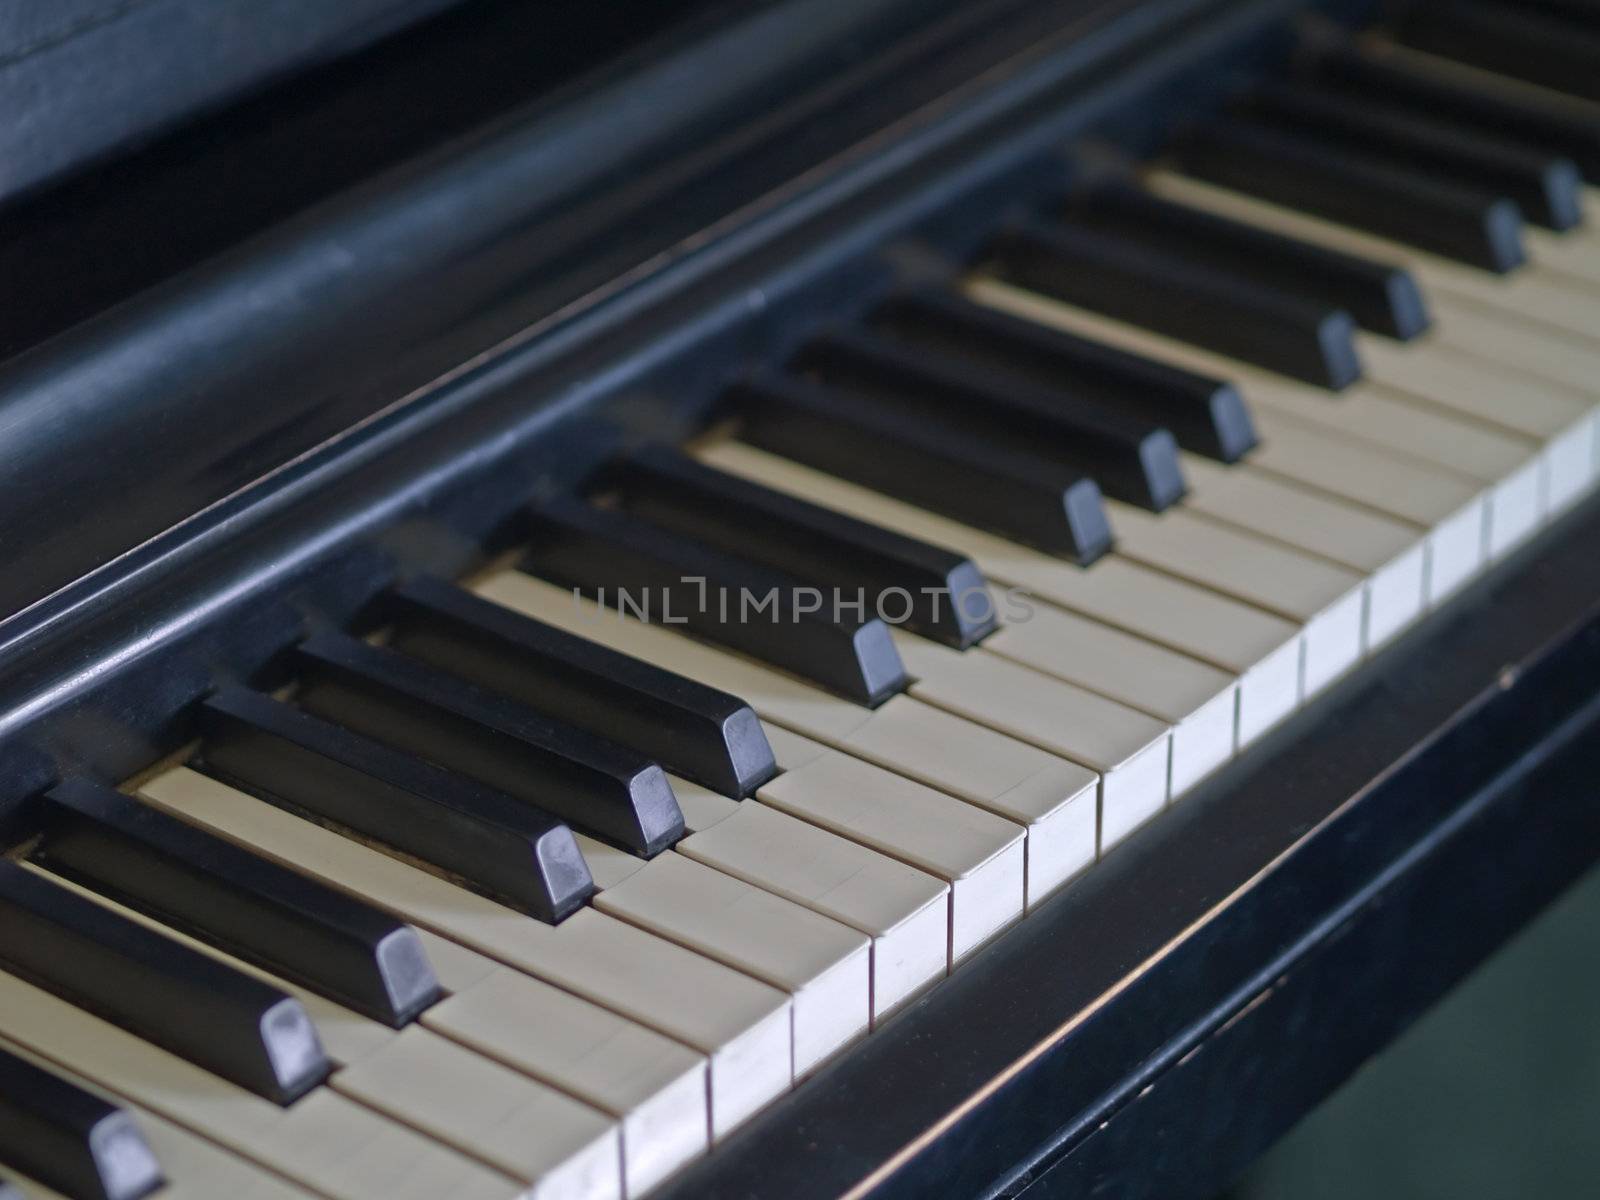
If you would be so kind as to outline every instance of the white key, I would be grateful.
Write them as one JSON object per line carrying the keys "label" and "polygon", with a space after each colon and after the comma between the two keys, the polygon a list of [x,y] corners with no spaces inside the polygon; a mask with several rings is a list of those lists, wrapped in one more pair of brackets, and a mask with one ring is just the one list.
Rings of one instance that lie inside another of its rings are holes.
{"label": "white key", "polygon": [[1258,410],[1254,416],[1262,442],[1251,455],[1251,467],[1298,485],[1313,487],[1366,505],[1375,511],[1413,522],[1426,536],[1426,592],[1430,604],[1439,603],[1480,571],[1487,554],[1490,496],[1477,481],[1418,462],[1400,459],[1372,445],[1311,427],[1271,411]]}
{"label": "white key", "polygon": [[[329,1055],[339,1064],[328,1085],[370,1108],[380,1111],[532,1186],[536,1195],[591,1200],[621,1195],[620,1146],[617,1128],[597,1111],[417,1027],[398,1031],[307,991],[30,863],[25,867],[133,921],[277,987],[298,999],[310,1014]],[[470,1109],[462,1097],[475,1098],[479,1103]]]}
{"label": "white key", "polygon": [[[601,611],[596,605],[530,576],[508,570],[476,584],[477,593],[495,602],[741,697],[768,723],[779,725],[972,803],[1030,829],[1065,816],[1094,780],[1091,772],[1044,751],[901,694],[871,711],[753,661],[689,639],[671,630]],[[1056,876],[1053,867],[1041,860],[1040,880]]]}
{"label": "white key", "polygon": [[669,774],[669,779],[684,817],[686,830],[692,833],[707,829],[736,813],[741,808],[740,803],[700,785]]}
{"label": "white key", "polygon": [[433,1200],[440,1195],[482,1198],[528,1195],[523,1185],[323,1087],[286,1109],[254,1095],[6,973],[0,972],[0,1005],[8,1037],[45,1058],[330,1200]]}
{"label": "white key", "polygon": [[[268,1200],[308,1200],[312,1194],[170,1121],[109,1092],[88,1079],[0,1036],[0,1048],[30,1061],[124,1109],[134,1118],[167,1181],[153,1196],[153,1200]],[[54,1197],[55,1193],[29,1182],[22,1185],[25,1196]]]}
{"label": "white key", "polygon": [[1408,269],[1429,294],[1440,292],[1485,302],[1589,340],[1600,335],[1600,291],[1562,275],[1532,265],[1504,275],[1476,269],[1390,240],[1158,168],[1145,174],[1146,187],[1160,196],[1293,237]]}
{"label": "white key", "polygon": [[678,844],[675,851],[848,925],[871,938],[873,1019],[877,1020],[944,975],[948,961],[950,885],[934,876],[822,828],[759,803],[745,802],[726,820],[691,835]]}
{"label": "white key", "polygon": [[622,883],[596,895],[594,906],[785,990],[792,995],[794,1071],[797,1077],[807,1073],[870,1026],[870,940],[859,932],[779,896],[683,856],[671,853],[659,855]]}
{"label": "white key", "polygon": [[[730,816],[740,808],[739,802],[714,792],[707,788],[669,773],[668,777],[683,814],[686,831],[691,833],[709,828]],[[621,850],[583,834],[574,835],[589,867],[596,886],[602,889],[616,886],[639,870],[645,861],[628,851]]]}
{"label": "white key", "polygon": [[[727,817],[698,825],[698,835],[679,843],[673,850],[850,926],[871,938],[871,989],[874,1019],[943,973],[947,963],[948,929],[947,885],[902,863],[818,827],[764,807],[716,797],[734,809]],[[646,868],[646,860],[576,834],[598,889],[614,888]],[[711,849],[722,847],[713,861]]]}
{"label": "white key", "polygon": [[1021,624],[1035,606],[1029,597],[1047,601],[1223,669],[1239,677],[1237,741],[1243,746],[1292,710],[1298,702],[1301,641],[1298,629],[1290,622],[1110,554],[1084,569],[738,443],[722,442],[702,448],[699,456],[710,464],[867,521],[959,551],[972,559],[988,578],[1011,586],[998,600],[1001,619]]}
{"label": "white key", "polygon": [[[1407,390],[1541,446],[1541,514],[1564,507],[1594,486],[1596,475],[1594,448],[1597,424],[1593,402],[1583,394],[1556,383],[1548,383],[1491,362],[1468,358],[1447,346],[1426,344],[1401,346],[1378,337],[1361,337],[1362,355],[1375,375],[1380,372],[1389,385]],[[1481,346],[1484,354],[1492,354],[1498,342],[1492,339]],[[1508,535],[1496,553],[1508,549],[1518,538]],[[1503,333],[1499,342],[1515,340]]]}
{"label": "white key", "polygon": [[624,1191],[631,1196],[644,1192],[707,1149],[709,1135],[706,1111],[707,1061],[683,1045],[530,976],[474,955],[487,971],[421,1017],[426,1027],[522,1072],[543,1079],[621,1120]]}
{"label": "white key", "polygon": [[1362,656],[1363,577],[1353,572],[1178,507],[1158,515],[1109,499],[1106,506],[1117,538],[1118,553],[1274,613],[1300,625],[1303,631],[1302,696],[1315,694],[1353,666]]}
{"label": "white key", "polygon": [[1489,356],[1501,365],[1581,392],[1591,406],[1600,400],[1600,346],[1571,334],[1551,329],[1512,313],[1476,301],[1441,293],[1428,299],[1435,319],[1430,338],[1440,344],[1464,355]]}
{"label": "white key", "polygon": [[[782,729],[771,728],[768,737],[783,773],[757,791],[760,801],[906,862],[950,882],[950,952],[952,964],[974,950],[992,935],[1023,915],[1025,898],[1024,830],[976,807]],[[1058,836],[1093,852],[1093,791],[1089,789],[1078,804],[1035,835],[1048,842]]]}
{"label": "white key", "polygon": [[1100,848],[1104,851],[1163,808],[1168,796],[1171,744],[1170,727],[1126,706],[978,648],[962,652],[897,629],[894,639],[908,671],[916,678],[910,695],[1073,760],[1086,768],[1082,786],[1093,785],[1092,771],[1099,774]]}
{"label": "white key", "polygon": [[980,649],[1089,688],[1172,724],[1169,793],[1174,799],[1231,757],[1236,745],[1238,684],[1232,675],[1184,655],[1068,611],[1041,603],[1023,620],[1007,621],[984,641]]}
{"label": "white key", "polygon": [[[1571,278],[1589,286],[1600,285],[1600,239],[1593,236],[1592,225],[1565,233],[1530,227],[1524,230],[1524,243],[1532,262],[1553,273]],[[1589,207],[1589,218],[1592,223],[1596,204],[1591,200]]]}
{"label": "white key", "polygon": [[179,767],[144,784],[139,792],[161,808],[455,941],[655,1029],[709,1056],[711,1121],[714,1136],[721,1137],[789,1086],[791,1057],[789,997],[770,986],[589,908],[551,927],[194,772]]}
{"label": "white key", "polygon": [[1317,555],[1368,577],[1363,621],[1364,644],[1371,648],[1382,644],[1421,614],[1426,603],[1425,548],[1417,527],[1278,479],[1242,463],[1227,467],[1197,455],[1183,453],[1181,463],[1190,487],[1184,506]]}
{"label": "white key", "polygon": [[455,993],[422,1015],[424,1026],[525,1073],[540,1078],[621,1119],[625,1191],[631,1195],[644,1191],[708,1148],[706,1060],[685,1046],[568,993],[434,935],[428,935],[474,963],[469,974],[440,970],[440,978]]}
{"label": "white key", "polygon": [[597,1111],[424,1028],[413,1025],[398,1033],[384,1049],[332,1077],[337,1090],[532,1185],[533,1196],[595,1200],[621,1196],[621,1150],[617,1125]]}
{"label": "white key", "polygon": [[[1254,407],[1258,432],[1264,435],[1267,422],[1280,417],[1365,442],[1371,447],[1489,485],[1486,501],[1488,548],[1503,548],[1515,543],[1536,527],[1543,513],[1544,469],[1536,443],[1438,409],[1396,391],[1381,392],[1370,385],[1355,385],[1336,397],[1312,387],[1146,330],[991,280],[977,280],[968,287],[973,297],[1003,310],[1193,370],[1231,380]],[[1259,447],[1250,460],[1260,465],[1265,459]]]}

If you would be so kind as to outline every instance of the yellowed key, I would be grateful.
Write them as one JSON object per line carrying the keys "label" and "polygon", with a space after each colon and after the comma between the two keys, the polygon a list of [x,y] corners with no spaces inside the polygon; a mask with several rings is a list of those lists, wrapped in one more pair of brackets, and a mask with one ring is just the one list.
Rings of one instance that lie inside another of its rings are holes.
{"label": "yellowed key", "polygon": [[536,1187],[538,1196],[593,1200],[622,1195],[620,1141],[616,1126],[597,1111],[415,1026],[400,1032],[296,986],[30,863],[24,866],[128,919],[269,983],[302,1001],[338,1067],[328,1086]]}
{"label": "yellowed key", "polygon": [[[134,1118],[167,1181],[153,1196],[153,1200],[275,1200],[309,1200],[312,1194],[166,1119],[107,1091],[84,1077],[53,1063],[0,1035],[0,1049],[26,1059],[124,1109]],[[46,1198],[57,1195],[40,1185],[26,1180],[22,1184],[25,1196]]]}
{"label": "yellowed key", "polygon": [[[1548,466],[1537,442],[1492,427],[1389,388],[1388,392],[1362,382],[1337,396],[1261,369],[1098,314],[992,280],[978,279],[968,286],[973,297],[1010,313],[1234,382],[1254,408],[1259,433],[1288,421],[1362,442],[1396,458],[1388,472],[1397,491],[1406,487],[1405,460],[1414,460],[1417,474],[1432,466],[1464,481],[1476,481],[1485,494],[1487,553],[1502,553],[1537,527],[1546,511]],[[1269,457],[1259,446],[1249,461],[1268,466]]]}
{"label": "yellowed key", "polygon": [[973,559],[988,578],[1011,586],[998,598],[1001,621],[1022,626],[1042,600],[1076,612],[1099,623],[1211,664],[1238,677],[1237,738],[1243,746],[1293,710],[1299,700],[1302,637],[1294,623],[1109,553],[1085,569],[736,442],[721,442],[701,448],[700,458],[714,466],[911,536],[955,549]]}
{"label": "yellowed key", "polygon": [[728,818],[689,836],[674,849],[681,854],[819,912],[857,930],[871,938],[873,1017],[882,1017],[943,975],[947,966],[949,929],[949,885],[932,875],[820,827],[762,804],[745,802]]}
{"label": "yellowed key", "polygon": [[523,1184],[356,1104],[328,1088],[317,1089],[287,1109],[268,1102],[8,974],[0,972],[0,1012],[4,1013],[6,1036],[45,1058],[330,1200],[430,1200],[441,1195],[492,1198],[527,1194]]}
{"label": "yellowed key", "polygon": [[144,783],[140,793],[163,809],[403,917],[416,924],[668,1035],[710,1057],[710,1117],[715,1136],[724,1135],[791,1084],[790,1001],[777,989],[598,912],[585,909],[553,928],[187,769],[179,768]]}
{"label": "yellowed key", "polygon": [[[783,773],[757,791],[762,802],[909,863],[950,882],[950,957],[956,962],[1024,913],[1027,889],[1024,829],[989,813],[785,730],[772,728],[768,737]],[[1088,843],[1088,861],[1092,861],[1093,791],[1089,789],[1079,801],[1033,835],[1054,857],[1056,838],[1080,848]]]}
{"label": "yellowed key", "polygon": [[[753,661],[692,640],[663,627],[609,613],[550,584],[515,571],[505,571],[475,585],[479,594],[515,610],[741,697],[770,725],[781,726],[978,806],[1032,831],[1066,813],[1095,782],[1094,774],[1079,765],[902,694],[873,709],[863,708]],[[1040,880],[1056,873],[1040,858]]]}
{"label": "yellowed key", "polygon": [[1189,508],[1288,545],[1297,546],[1366,576],[1363,641],[1369,648],[1382,644],[1420,615],[1426,604],[1426,548],[1418,527],[1278,478],[1244,464],[1224,466],[1201,456],[1185,453],[1181,459],[1190,490],[1183,503]]}
{"label": "yellowed key", "polygon": [[1168,797],[1171,750],[1170,728],[1163,723],[1099,695],[978,648],[964,652],[897,630],[894,638],[906,667],[914,677],[911,695],[1084,765],[1084,787],[1093,784],[1090,772],[1099,773],[1100,845],[1104,850],[1162,809]]}
{"label": "yellowed key", "polygon": [[1158,195],[1269,230],[1409,269],[1430,295],[1439,292],[1479,300],[1593,341],[1600,333],[1600,292],[1581,281],[1534,266],[1503,275],[1477,269],[1414,249],[1403,244],[1158,168],[1145,173],[1145,185]]}

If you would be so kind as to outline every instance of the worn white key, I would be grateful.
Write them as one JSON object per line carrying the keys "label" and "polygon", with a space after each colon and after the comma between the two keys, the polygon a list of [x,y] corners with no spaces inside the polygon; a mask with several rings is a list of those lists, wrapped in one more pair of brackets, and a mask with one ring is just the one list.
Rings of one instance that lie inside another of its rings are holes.
{"label": "worn white key", "polygon": [[1362,655],[1363,577],[1351,571],[1178,507],[1158,515],[1115,501],[1106,501],[1120,554],[1267,610],[1303,626],[1302,694],[1314,695],[1354,665]]}
{"label": "worn white key", "polygon": [[37,1054],[330,1200],[433,1200],[440,1196],[482,1198],[528,1195],[525,1185],[323,1087],[286,1109],[254,1095],[6,973],[0,972],[0,1012],[4,1013],[6,1035]]}
{"label": "worn white key", "polygon": [[740,811],[740,803],[700,785],[669,774],[670,782],[684,816],[686,830],[692,833],[707,829]]}
{"label": "worn white key", "polygon": [[1502,275],[1469,267],[1403,244],[1158,168],[1145,174],[1146,187],[1161,196],[1265,229],[1408,269],[1430,295],[1439,292],[1479,300],[1590,340],[1600,336],[1600,290],[1585,286],[1584,282],[1533,266]]}
{"label": "worn white key", "polygon": [[1574,278],[1590,286],[1600,286],[1600,239],[1593,235],[1592,223],[1595,213],[1595,204],[1592,200],[1588,206],[1591,225],[1563,233],[1532,227],[1524,229],[1524,244],[1532,262],[1554,273]]}
{"label": "worn white key", "polygon": [[542,1198],[570,1197],[574,1200],[604,1200],[622,1195],[620,1142],[616,1123],[597,1111],[424,1028],[413,1025],[399,1032],[383,1049],[333,1076],[336,1089],[532,1186],[531,1195]]}
{"label": "worn white key", "polygon": [[[79,1074],[51,1062],[26,1047],[0,1036],[0,1049],[24,1058],[121,1107],[134,1118],[167,1181],[153,1196],[153,1200],[293,1200],[309,1200],[312,1194],[143,1107],[133,1104]],[[26,1197],[50,1197],[56,1194],[28,1181],[22,1186]]]}
{"label": "worn white key", "polygon": [[[429,933],[424,937],[442,984],[454,994],[422,1014],[424,1026],[533,1077],[539,1078],[616,1117],[621,1123],[624,1189],[629,1196],[643,1193],[708,1148],[707,1060],[684,1045],[550,985]],[[436,954],[435,941],[447,947]]]}
{"label": "worn white key", "polygon": [[[1542,446],[1542,513],[1560,509],[1593,487],[1596,478],[1595,445],[1596,415],[1592,399],[1560,384],[1546,382],[1495,363],[1470,359],[1442,344],[1401,345],[1363,334],[1361,342],[1363,357],[1374,374],[1381,371],[1387,383]],[[1484,352],[1492,354],[1497,341],[1484,343]],[[1508,549],[1514,538],[1496,550]]]}
{"label": "worn white key", "polygon": [[949,931],[949,884],[933,875],[764,804],[745,802],[727,819],[691,835],[676,846],[676,852],[832,918],[865,934],[871,941],[872,1014],[875,1021],[944,975],[947,966]]}
{"label": "worn white key", "polygon": [[759,978],[792,994],[794,1074],[805,1074],[870,1027],[870,940],[855,930],[793,902],[686,857],[671,853],[657,856],[629,878],[595,896],[595,907]]}
{"label": "worn white key", "polygon": [[[698,834],[679,843],[673,850],[850,926],[871,938],[871,989],[874,1019],[941,975],[947,965],[948,929],[948,884],[819,827],[765,807],[717,797],[732,808],[731,814],[698,825]],[[580,835],[576,836],[599,889],[614,888],[646,868],[646,860]]]}
{"label": "worn white key", "polygon": [[1489,356],[1501,365],[1581,392],[1592,405],[1600,401],[1600,345],[1476,301],[1441,293],[1428,299],[1435,320],[1429,335],[1436,343],[1468,356]]}
{"label": "worn white key", "polygon": [[1315,428],[1271,411],[1258,410],[1254,417],[1262,441],[1249,459],[1253,469],[1367,505],[1375,511],[1411,522],[1426,536],[1426,593],[1430,604],[1442,601],[1481,569],[1487,554],[1490,496],[1477,481],[1412,460],[1400,459],[1368,444]]}
{"label": "worn white key", "polygon": [[701,448],[700,457],[710,464],[870,522],[956,550],[973,559],[987,577],[1010,586],[997,597],[1001,620],[1021,624],[1041,599],[1226,670],[1239,678],[1237,738],[1243,746],[1284,716],[1298,704],[1301,638],[1294,623],[1144,567],[1111,553],[1084,569],[739,443],[721,442]]}
{"label": "worn white key", "polygon": [[1086,768],[1083,786],[1093,785],[1092,773],[1099,773],[1100,847],[1106,850],[1160,810],[1168,798],[1171,745],[1169,725],[1102,696],[978,648],[963,652],[897,629],[894,640],[913,678],[912,696],[1073,760]]}
{"label": "worn white key", "polygon": [[1231,757],[1236,746],[1238,683],[1231,674],[1153,643],[1052,605],[1036,603],[1025,619],[1004,622],[980,648],[1044,673],[1075,682],[1169,723],[1172,727],[1168,793],[1175,799]]}
{"label": "worn white key", "polygon": [[1367,576],[1362,636],[1369,649],[1381,645],[1422,613],[1426,601],[1424,544],[1417,527],[1281,480],[1243,464],[1224,466],[1197,455],[1183,453],[1181,462],[1190,487],[1184,502],[1186,507],[1314,554]]}
{"label": "worn white key", "polygon": [[552,927],[182,767],[145,782],[140,793],[163,809],[401,916],[414,923],[675,1038],[709,1057],[711,1122],[715,1137],[725,1134],[790,1085],[790,999],[775,988],[589,908]]}
{"label": "worn white key", "polygon": [[[689,639],[676,632],[600,610],[591,600],[575,600],[572,594],[519,572],[505,571],[475,585],[480,596],[741,697],[767,722],[780,725],[981,807],[1030,829],[1064,816],[1079,800],[1093,776],[1081,766],[903,694],[871,711],[753,661]],[[1055,866],[1040,859],[1040,881],[1056,877]]]}
{"label": "worn white key", "polygon": [[[1024,830],[978,808],[780,728],[770,728],[768,737],[783,773],[757,791],[760,801],[930,872],[950,883],[950,959],[957,962],[1023,913],[1025,904]],[[1088,789],[1074,807],[1058,815],[1047,828],[1034,830],[1043,841],[1067,840],[1093,861],[1094,792]]]}
{"label": "worn white key", "polygon": [[[1487,551],[1498,552],[1522,539],[1538,524],[1544,512],[1545,474],[1537,443],[1450,412],[1391,388],[1386,393],[1369,384],[1358,384],[1335,396],[1242,362],[996,281],[976,280],[968,288],[975,298],[1011,313],[1116,345],[1163,361],[1234,381],[1255,409],[1259,433],[1266,419],[1281,416],[1365,442],[1397,457],[1440,468],[1487,486]],[[1264,461],[1259,448],[1251,461]]]}
{"label": "worn white key", "polygon": [[[295,997],[305,1006],[337,1068],[329,1083],[331,1087],[534,1187],[535,1196],[592,1200],[621,1195],[620,1146],[617,1127],[597,1111],[469,1051],[461,1051],[434,1033],[414,1027],[398,1031],[300,988],[65,879],[27,863],[28,868],[124,917],[265,981]],[[462,1097],[477,1098],[474,1107],[463,1104]]]}

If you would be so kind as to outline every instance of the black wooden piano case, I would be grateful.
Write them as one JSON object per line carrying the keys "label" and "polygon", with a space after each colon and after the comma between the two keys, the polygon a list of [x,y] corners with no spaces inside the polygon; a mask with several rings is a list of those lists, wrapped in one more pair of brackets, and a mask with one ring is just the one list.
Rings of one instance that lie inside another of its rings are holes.
{"label": "black wooden piano case", "polygon": [[[1058,196],[1079,168],[1065,148],[1088,136],[1137,155],[1181,114],[1202,110],[1292,52],[1304,7],[1280,0],[785,3],[714,13],[480,132],[455,138],[311,203],[220,252],[200,235],[184,263],[185,223],[259,176],[230,177],[225,161],[254,144],[223,115],[188,160],[158,156],[140,169],[128,234],[164,238],[181,271],[153,284],[136,268],[53,280],[45,249],[7,252],[29,286],[100,297],[102,309],[0,365],[5,418],[6,620],[0,623],[0,814],[11,839],[27,836],[27,798],[70,771],[123,780],[188,741],[195,701],[229,678],[270,684],[286,650],[311,629],[348,625],[394,581],[416,572],[464,574],[514,538],[521,505],[568,487],[619,445],[691,432],[724,382],[906,282],[947,275],[1004,216]],[[668,1197],[1208,1196],[1600,856],[1600,502],[1578,509],[1123,845],[1091,872],[661,1192]],[[45,248],[118,214],[89,202],[56,213]],[[311,103],[294,116],[314,158],[319,112]],[[223,195],[198,197],[183,185],[211,166]],[[1367,5],[1328,4],[1324,15],[1354,22]],[[331,86],[320,103],[357,103]]]}

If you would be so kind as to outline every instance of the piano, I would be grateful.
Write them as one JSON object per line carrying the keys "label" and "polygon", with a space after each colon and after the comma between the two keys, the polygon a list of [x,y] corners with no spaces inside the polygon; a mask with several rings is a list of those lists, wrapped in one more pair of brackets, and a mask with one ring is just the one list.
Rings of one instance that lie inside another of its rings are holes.
{"label": "piano", "polygon": [[0,426],[5,466],[0,631],[0,1197],[285,1200],[1210,1196],[1600,857],[1600,196],[1600,12],[1590,0],[883,0],[592,6],[494,2],[267,6],[230,22],[188,0],[67,6],[7,30],[0,93],[17,98],[0,214]]}

